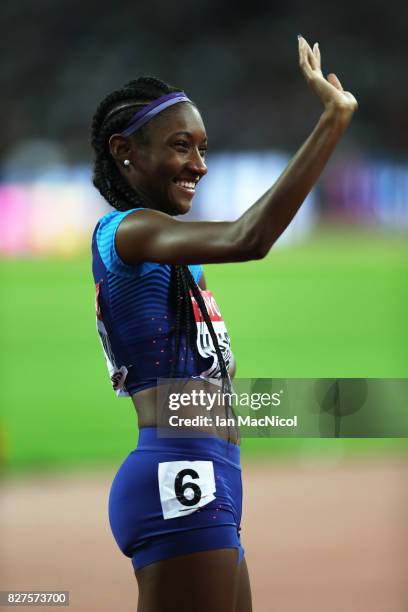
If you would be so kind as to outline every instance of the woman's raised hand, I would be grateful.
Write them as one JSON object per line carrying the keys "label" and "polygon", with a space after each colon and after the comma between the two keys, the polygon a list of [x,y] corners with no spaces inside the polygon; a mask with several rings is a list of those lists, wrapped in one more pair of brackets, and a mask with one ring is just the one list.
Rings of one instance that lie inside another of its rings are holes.
{"label": "woman's raised hand", "polygon": [[304,37],[298,36],[299,50],[299,65],[308,83],[312,90],[319,98],[322,102],[326,110],[330,110],[337,111],[352,115],[359,106],[354,96],[349,92],[344,90],[339,80],[336,75],[332,73],[328,74],[327,79],[323,76],[321,69],[321,57],[318,43],[315,43],[312,50]]}

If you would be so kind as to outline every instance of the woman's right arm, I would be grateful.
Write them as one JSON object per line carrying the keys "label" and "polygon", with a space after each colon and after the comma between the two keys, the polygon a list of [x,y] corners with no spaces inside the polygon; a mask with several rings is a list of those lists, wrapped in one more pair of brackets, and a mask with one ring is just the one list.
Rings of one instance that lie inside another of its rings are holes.
{"label": "woman's right arm", "polygon": [[320,175],[326,163],[347,127],[358,104],[352,94],[344,91],[336,76],[332,73],[325,79],[321,73],[319,48],[316,44],[312,51],[305,39],[299,38],[299,61],[301,69],[311,88],[324,104],[324,111],[312,133],[296,154],[278,180],[266,193],[237,220],[232,222],[183,222],[160,212],[147,209],[129,214],[119,226],[116,236],[116,246],[119,254],[126,263],[136,263],[140,261],[151,261],[170,264],[215,263],[245,261],[264,257],[289,224]]}

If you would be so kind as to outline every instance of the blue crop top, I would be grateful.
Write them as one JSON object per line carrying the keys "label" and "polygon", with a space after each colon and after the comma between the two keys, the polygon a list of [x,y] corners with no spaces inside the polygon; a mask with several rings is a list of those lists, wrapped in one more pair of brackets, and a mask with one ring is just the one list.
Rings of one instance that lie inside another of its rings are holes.
{"label": "blue crop top", "polygon": [[[97,328],[99,333],[113,387],[119,397],[131,395],[146,388],[157,386],[157,378],[168,378],[171,370],[174,344],[175,312],[170,295],[171,265],[147,262],[132,266],[124,263],[116,252],[115,237],[118,226],[127,215],[140,209],[135,208],[124,212],[112,211],[101,218],[96,227],[92,239],[93,273],[96,289]],[[197,376],[211,366],[212,358],[200,355],[200,359],[196,360],[190,351],[185,376]],[[182,335],[180,344],[179,361],[175,372],[184,370],[183,356],[187,338]],[[202,274],[202,268],[199,264],[188,266],[197,284]]]}

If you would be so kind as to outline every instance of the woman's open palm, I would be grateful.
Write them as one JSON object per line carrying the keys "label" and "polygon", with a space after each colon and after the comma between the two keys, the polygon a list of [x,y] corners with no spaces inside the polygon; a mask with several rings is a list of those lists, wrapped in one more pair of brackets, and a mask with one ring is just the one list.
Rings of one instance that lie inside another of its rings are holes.
{"label": "woman's open palm", "polygon": [[321,70],[321,56],[318,43],[315,43],[312,50],[305,38],[299,35],[299,65],[308,83],[312,90],[319,98],[326,109],[332,108],[350,112],[351,114],[358,108],[358,104],[352,93],[344,90],[339,80],[335,74],[331,73],[325,78]]}

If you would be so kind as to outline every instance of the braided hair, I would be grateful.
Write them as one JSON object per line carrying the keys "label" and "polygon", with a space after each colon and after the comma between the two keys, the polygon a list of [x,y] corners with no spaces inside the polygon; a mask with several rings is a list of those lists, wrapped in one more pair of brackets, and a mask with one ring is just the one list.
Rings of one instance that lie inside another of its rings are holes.
{"label": "braided hair", "polygon": [[[142,198],[130,185],[119,171],[109,149],[109,139],[112,134],[123,131],[134,114],[148,103],[159,97],[179,90],[154,77],[141,77],[128,83],[122,88],[114,91],[102,100],[97,109],[92,121],[91,143],[95,154],[93,173],[93,183],[107,202],[120,212],[144,206]],[[218,359],[222,382],[222,390],[232,391],[228,370],[213,326],[201,293],[187,265],[172,265],[171,291],[175,301],[175,312],[174,351],[169,378],[185,375],[190,350],[192,351],[195,359],[199,358],[196,342],[196,329],[190,295],[190,291],[195,299],[209,331]],[[176,372],[181,346],[181,335],[185,333],[186,341],[183,372]],[[136,137],[142,141],[146,138],[144,126],[138,130]]]}

